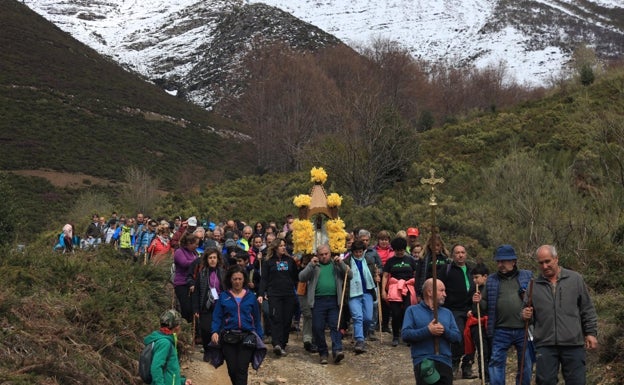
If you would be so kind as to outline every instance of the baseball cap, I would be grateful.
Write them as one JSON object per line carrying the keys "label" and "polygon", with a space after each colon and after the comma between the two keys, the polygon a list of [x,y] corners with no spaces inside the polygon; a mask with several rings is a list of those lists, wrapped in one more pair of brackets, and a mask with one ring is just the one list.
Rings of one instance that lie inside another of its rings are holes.
{"label": "baseball cap", "polygon": [[419,229],[414,227],[411,227],[407,229],[407,235],[410,236],[414,236],[418,237],[419,235]]}

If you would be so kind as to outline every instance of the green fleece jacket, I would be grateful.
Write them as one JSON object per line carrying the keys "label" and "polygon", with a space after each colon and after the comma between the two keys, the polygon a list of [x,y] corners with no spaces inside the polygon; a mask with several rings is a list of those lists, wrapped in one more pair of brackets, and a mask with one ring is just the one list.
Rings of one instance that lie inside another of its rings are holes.
{"label": "green fleece jacket", "polygon": [[153,352],[151,369],[152,379],[152,385],[184,385],[187,379],[181,375],[177,351],[175,347],[175,336],[163,333],[159,330],[153,332],[144,338],[145,345],[155,342]]}

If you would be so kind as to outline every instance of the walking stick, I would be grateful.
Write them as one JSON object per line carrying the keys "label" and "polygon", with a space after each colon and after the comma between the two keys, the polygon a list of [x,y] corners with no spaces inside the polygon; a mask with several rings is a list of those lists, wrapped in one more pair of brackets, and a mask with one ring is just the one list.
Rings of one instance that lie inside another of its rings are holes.
{"label": "walking stick", "polygon": [[[479,351],[481,375],[481,385],[485,385],[485,379],[484,356],[483,341],[481,321],[480,303],[477,303],[477,313],[478,327],[479,343],[480,351]],[[478,285],[475,292],[479,293]]]}
{"label": "walking stick", "polygon": [[379,340],[381,345],[383,343],[382,320],[382,306],[381,301],[382,301],[380,293],[381,293],[380,285],[379,282],[376,286],[377,291],[378,313],[379,334]]}
{"label": "walking stick", "polygon": [[345,274],[342,291],[341,300],[337,325],[337,330],[340,331],[341,320],[346,292],[346,286],[348,278],[349,266],[346,266]]}
{"label": "walking stick", "polygon": [[192,354],[194,353],[195,343],[195,338],[196,318],[194,313],[192,316],[193,320],[192,325],[192,329],[191,348],[191,353],[189,356],[189,361],[192,361]]}
{"label": "walking stick", "polygon": [[[528,341],[528,337],[527,339],[528,332],[529,320],[525,320],[524,331],[523,344],[521,361],[520,368],[519,380],[518,385],[522,385],[523,376],[525,361],[525,357]],[[527,305],[528,307],[532,306],[532,296],[533,284],[534,280],[532,278],[529,283],[528,294]]]}

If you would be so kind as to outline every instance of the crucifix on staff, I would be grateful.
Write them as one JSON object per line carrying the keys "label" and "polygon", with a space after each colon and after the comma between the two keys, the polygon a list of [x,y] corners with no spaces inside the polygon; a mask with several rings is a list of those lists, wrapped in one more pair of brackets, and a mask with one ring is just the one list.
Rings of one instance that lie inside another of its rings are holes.
{"label": "crucifix on staff", "polygon": [[[444,178],[435,178],[435,171],[432,167],[429,171],[431,176],[428,178],[421,178],[420,182],[424,185],[429,185],[431,188],[431,192],[429,204],[431,211],[431,237],[433,238],[437,232],[435,211],[437,204],[435,193],[436,185],[446,182]],[[436,323],[438,320],[438,312],[437,289],[437,253],[432,253],[432,262],[431,260],[432,267],[433,289],[433,315]],[[436,354],[439,354],[439,341],[437,337],[434,340],[434,350]]]}

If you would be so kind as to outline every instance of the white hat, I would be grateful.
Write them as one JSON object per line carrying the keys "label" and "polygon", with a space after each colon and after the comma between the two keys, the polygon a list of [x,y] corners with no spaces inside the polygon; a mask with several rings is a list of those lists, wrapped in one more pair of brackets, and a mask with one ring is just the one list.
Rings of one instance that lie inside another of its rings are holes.
{"label": "white hat", "polygon": [[187,225],[190,226],[197,226],[197,218],[194,216],[192,216],[187,219]]}

